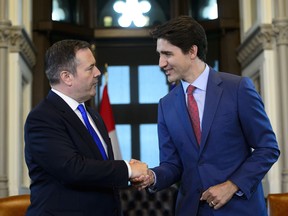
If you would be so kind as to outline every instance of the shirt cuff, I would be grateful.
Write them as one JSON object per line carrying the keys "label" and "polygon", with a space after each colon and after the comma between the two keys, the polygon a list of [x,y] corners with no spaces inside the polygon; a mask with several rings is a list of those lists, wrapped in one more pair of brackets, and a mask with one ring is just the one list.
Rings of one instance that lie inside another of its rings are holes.
{"label": "shirt cuff", "polygon": [[126,163],[128,170],[128,177],[130,180],[132,173],[132,171],[129,163],[127,162],[129,161],[124,160],[125,164]]}
{"label": "shirt cuff", "polygon": [[240,197],[244,195],[244,193],[240,190],[239,190],[235,193],[237,196],[241,196]]}
{"label": "shirt cuff", "polygon": [[153,193],[157,191],[157,189],[155,187],[157,180],[157,178],[155,173],[152,169],[151,171],[154,177],[154,183],[152,185],[148,186],[148,191],[151,193]]}

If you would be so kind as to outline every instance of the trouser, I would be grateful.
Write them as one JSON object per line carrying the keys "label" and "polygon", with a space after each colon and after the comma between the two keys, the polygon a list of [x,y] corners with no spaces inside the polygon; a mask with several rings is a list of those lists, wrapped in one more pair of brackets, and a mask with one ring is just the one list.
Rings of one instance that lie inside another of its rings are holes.
{"label": "trouser", "polygon": [[212,209],[206,201],[200,201],[199,205],[198,210],[197,216],[211,216],[215,215],[213,213],[213,207]]}

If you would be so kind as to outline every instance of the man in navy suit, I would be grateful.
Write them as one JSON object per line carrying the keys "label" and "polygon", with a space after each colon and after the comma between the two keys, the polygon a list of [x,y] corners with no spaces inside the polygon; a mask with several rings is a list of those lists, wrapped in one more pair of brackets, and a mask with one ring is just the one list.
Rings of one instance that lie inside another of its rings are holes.
{"label": "man in navy suit", "polygon": [[[147,165],[143,163],[136,163],[119,160],[114,160],[111,143],[107,130],[99,114],[89,107],[85,107],[84,102],[95,96],[98,79],[101,73],[96,66],[96,62],[89,43],[76,40],[64,40],[54,44],[47,50],[45,58],[45,71],[51,86],[51,90],[45,99],[30,112],[25,123],[25,157],[31,180],[31,204],[27,212],[27,216],[90,216],[94,215],[117,216],[121,215],[120,203],[118,189],[128,186],[129,178],[134,178],[142,174],[147,175]],[[100,139],[99,148],[85,126],[86,122],[77,108],[81,103],[88,114],[88,120]],[[100,153],[103,148],[103,154]]]}
{"label": "man in navy suit", "polygon": [[[177,199],[175,216],[263,216],[267,214],[261,181],[271,167],[277,160],[280,154],[277,142],[269,120],[265,112],[262,100],[256,91],[250,79],[226,73],[217,72],[206,64],[207,41],[205,32],[201,25],[192,18],[187,16],[181,16],[159,26],[152,32],[152,36],[157,40],[157,51],[159,55],[159,66],[164,70],[169,82],[181,81],[178,85],[160,100],[158,110],[158,130],[160,150],[160,165],[152,169],[149,179],[145,178],[133,179],[135,186],[141,189],[149,185],[154,191],[163,189],[175,183],[181,182]],[[197,104],[197,110],[189,111],[191,96],[186,92],[191,84],[195,89],[192,94]],[[194,118],[198,119],[198,129],[193,129],[192,122]],[[197,113],[196,117],[190,118],[189,113]]]}

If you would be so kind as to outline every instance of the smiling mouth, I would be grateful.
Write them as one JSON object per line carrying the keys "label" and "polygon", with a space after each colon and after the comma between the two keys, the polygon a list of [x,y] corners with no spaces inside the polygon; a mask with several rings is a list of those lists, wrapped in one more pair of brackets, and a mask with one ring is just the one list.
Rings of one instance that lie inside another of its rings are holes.
{"label": "smiling mouth", "polygon": [[170,74],[172,73],[170,73],[171,69],[167,69],[166,71],[165,69],[165,73],[168,77]]}

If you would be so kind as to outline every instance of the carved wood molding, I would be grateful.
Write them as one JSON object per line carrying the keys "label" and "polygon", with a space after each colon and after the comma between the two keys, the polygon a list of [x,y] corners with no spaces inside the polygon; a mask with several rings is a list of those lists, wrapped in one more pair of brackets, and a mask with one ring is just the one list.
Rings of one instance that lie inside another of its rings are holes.
{"label": "carved wood molding", "polygon": [[272,24],[264,24],[260,26],[248,37],[245,40],[240,46],[237,50],[238,54],[237,58],[243,68],[249,64],[258,54],[264,50],[271,50],[273,47],[273,41],[275,33],[273,30],[273,28]]}
{"label": "carved wood molding", "polygon": [[237,58],[243,69],[248,64],[261,52],[265,50],[273,50],[273,44],[276,44],[278,46],[288,46],[288,18],[278,18],[274,19],[272,24],[264,24],[260,26],[248,37],[245,40],[240,46],[237,51],[238,51],[238,56]]}
{"label": "carved wood molding", "polygon": [[288,18],[278,19],[280,18],[278,18],[273,20],[273,31],[275,32],[276,42],[277,45],[288,45]]}
{"label": "carved wood molding", "polygon": [[36,50],[25,30],[25,29],[19,26],[6,26],[0,25],[0,49],[3,48],[8,48],[9,52],[10,52],[14,53],[15,52],[19,53],[26,62],[29,67],[32,68],[36,63]]}

